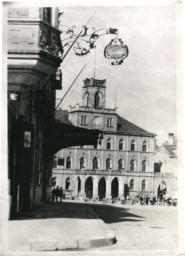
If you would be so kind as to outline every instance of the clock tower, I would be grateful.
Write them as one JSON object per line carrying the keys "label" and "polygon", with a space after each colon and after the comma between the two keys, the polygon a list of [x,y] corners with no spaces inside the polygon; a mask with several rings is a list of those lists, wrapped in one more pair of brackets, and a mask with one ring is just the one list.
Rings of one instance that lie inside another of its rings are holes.
{"label": "clock tower", "polygon": [[106,84],[106,80],[99,80],[91,78],[91,79],[88,78],[84,80],[83,92],[82,101],[82,106],[90,108],[100,109],[104,109],[105,107],[105,100]]}
{"label": "clock tower", "polygon": [[90,129],[97,129],[111,131],[116,131],[117,127],[117,118],[116,109],[109,109],[105,108],[106,88],[106,80],[100,80],[92,78],[87,78],[84,80],[84,84],[82,88],[82,105],[77,104],[76,106],[72,107],[70,107],[69,116],[69,120],[75,125],[80,127],[84,127]]}

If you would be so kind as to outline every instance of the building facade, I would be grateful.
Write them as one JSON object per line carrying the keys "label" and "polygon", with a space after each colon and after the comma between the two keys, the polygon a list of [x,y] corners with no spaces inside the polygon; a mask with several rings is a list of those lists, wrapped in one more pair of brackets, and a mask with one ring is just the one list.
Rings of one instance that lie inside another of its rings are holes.
{"label": "building facade", "polygon": [[155,191],[156,189],[158,197],[163,196],[177,198],[177,142],[175,137],[173,133],[169,133],[169,137],[168,141],[164,142],[161,146],[156,149],[154,157],[154,163],[155,183]]}
{"label": "building facade", "polygon": [[[60,123],[55,121],[55,108],[56,90],[62,90],[62,74],[60,69],[60,65],[62,61],[61,55],[63,51],[60,37],[61,31],[58,30],[58,8],[43,7],[41,8],[14,8],[14,4],[6,5],[8,42],[7,40],[8,84],[8,173],[9,185],[10,215],[13,217],[22,212],[29,209],[34,202],[38,202],[50,200],[51,190],[52,168],[52,157],[58,150],[67,146],[81,145],[80,139],[84,139],[86,144],[95,145],[99,134],[97,130],[92,133],[92,131]],[[79,137],[77,140],[73,135],[77,133]]]}
{"label": "building facade", "polygon": [[53,175],[54,184],[61,186],[65,190],[72,190],[75,197],[102,198],[121,198],[151,195],[157,195],[159,186],[161,181],[154,171],[155,136],[155,134],[146,131],[121,117],[116,113],[116,109],[109,109],[105,107],[106,93],[106,80],[86,79],[82,90],[82,105],[71,106],[69,112],[59,110],[59,119],[65,115],[70,122],[80,127],[85,127],[89,129],[99,129],[103,131],[103,138],[100,142],[97,147],[90,146],[76,147],[72,147],[64,149],[55,154],[54,162]]}

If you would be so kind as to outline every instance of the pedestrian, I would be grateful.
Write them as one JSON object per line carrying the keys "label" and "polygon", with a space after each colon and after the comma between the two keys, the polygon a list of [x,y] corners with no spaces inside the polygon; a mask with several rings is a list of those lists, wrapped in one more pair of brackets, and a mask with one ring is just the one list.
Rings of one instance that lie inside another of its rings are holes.
{"label": "pedestrian", "polygon": [[144,204],[143,203],[143,199],[144,198],[140,197],[140,205]]}
{"label": "pedestrian", "polygon": [[60,193],[59,186],[57,186],[56,191],[56,200],[58,203],[59,196],[60,198]]}
{"label": "pedestrian", "polygon": [[51,192],[51,197],[53,203],[55,200],[56,194],[56,190],[54,186]]}
{"label": "pedestrian", "polygon": [[60,202],[62,202],[63,192],[62,188],[61,186],[59,192]]}
{"label": "pedestrian", "polygon": [[148,205],[149,199],[148,194],[146,197],[146,205]]}

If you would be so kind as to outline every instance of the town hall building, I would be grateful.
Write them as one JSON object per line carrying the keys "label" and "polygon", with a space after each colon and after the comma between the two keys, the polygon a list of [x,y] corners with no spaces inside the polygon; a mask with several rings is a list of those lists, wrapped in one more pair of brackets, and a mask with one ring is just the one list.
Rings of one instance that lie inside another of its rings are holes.
{"label": "town hall building", "polygon": [[71,106],[69,111],[59,109],[56,114],[56,119],[69,123],[79,127],[83,127],[89,129],[98,129],[104,132],[102,138],[100,138],[97,146],[86,146],[70,147],[59,151],[53,158],[53,185],[61,187],[65,190],[70,190],[75,198],[84,198],[103,199],[118,198],[122,199],[127,197],[144,196],[150,196],[157,195],[161,180],[159,179],[155,182],[154,164],[155,142],[155,134],[145,130],[128,121],[116,113],[116,108],[109,109],[105,107],[106,93],[106,80],[91,79],[86,78],[82,90],[82,105]]}

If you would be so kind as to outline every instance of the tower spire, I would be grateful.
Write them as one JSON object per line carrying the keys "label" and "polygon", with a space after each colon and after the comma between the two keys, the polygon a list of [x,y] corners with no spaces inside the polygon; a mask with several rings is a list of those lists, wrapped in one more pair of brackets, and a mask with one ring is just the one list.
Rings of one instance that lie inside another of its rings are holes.
{"label": "tower spire", "polygon": [[95,80],[96,76],[96,49],[95,47],[94,56],[94,75],[93,77]]}

